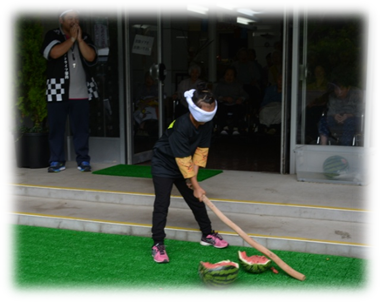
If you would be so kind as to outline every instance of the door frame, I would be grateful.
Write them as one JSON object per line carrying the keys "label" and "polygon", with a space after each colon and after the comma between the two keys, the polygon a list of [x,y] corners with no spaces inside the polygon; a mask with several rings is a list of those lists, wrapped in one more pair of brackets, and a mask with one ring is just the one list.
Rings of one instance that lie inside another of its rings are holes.
{"label": "door frame", "polygon": [[[152,158],[152,150],[148,150],[135,154],[134,149],[134,123],[133,114],[134,110],[133,105],[133,98],[131,94],[132,88],[132,80],[130,64],[131,57],[130,32],[130,24],[129,13],[125,11],[124,21],[125,19],[124,27],[125,37],[124,41],[126,46],[125,53],[125,83],[124,87],[125,101],[125,139],[126,163],[130,165],[148,161]],[[157,65],[162,62],[163,55],[162,32],[162,21],[161,12],[159,9],[156,16],[157,20],[157,57],[156,59]],[[164,112],[164,103],[162,89],[162,82],[158,79],[158,91],[159,93],[158,98],[159,124],[158,135],[161,136],[163,132],[164,122],[163,114]]]}
{"label": "door frame", "polygon": [[282,100],[281,133],[281,140],[280,163],[280,174],[285,174],[289,172],[290,149],[290,145],[289,141],[290,133],[291,118],[290,109],[294,100],[288,90],[292,91],[289,84],[291,84],[293,79],[291,74],[288,70],[292,70],[292,53],[294,52],[293,45],[288,43],[292,42],[288,40],[292,37],[291,28],[293,20],[292,15],[285,10],[284,9],[283,18],[283,30],[282,73]]}

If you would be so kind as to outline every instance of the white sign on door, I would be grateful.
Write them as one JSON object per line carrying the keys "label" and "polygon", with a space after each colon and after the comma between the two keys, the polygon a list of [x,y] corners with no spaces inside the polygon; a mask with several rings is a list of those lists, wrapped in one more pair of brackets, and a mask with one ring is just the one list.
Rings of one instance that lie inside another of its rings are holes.
{"label": "white sign on door", "polygon": [[151,54],[154,41],[154,37],[138,35],[136,35],[134,41],[132,49],[132,53],[151,56]]}

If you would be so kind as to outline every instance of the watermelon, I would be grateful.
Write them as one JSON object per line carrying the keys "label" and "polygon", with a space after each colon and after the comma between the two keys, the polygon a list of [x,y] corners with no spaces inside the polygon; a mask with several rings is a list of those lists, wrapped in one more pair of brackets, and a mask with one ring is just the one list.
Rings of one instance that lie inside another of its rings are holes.
{"label": "watermelon", "polygon": [[256,255],[248,257],[245,251],[238,251],[239,262],[245,271],[256,274],[261,273],[269,269],[271,266],[272,261],[264,256],[258,256]]}
{"label": "watermelon", "polygon": [[329,157],[324,161],[323,166],[323,171],[326,178],[330,179],[334,179],[345,174],[349,171],[349,166],[348,161],[347,159],[343,157],[338,155],[334,155],[334,156]]}
{"label": "watermelon", "polygon": [[201,261],[198,267],[198,273],[201,279],[207,286],[214,287],[221,287],[229,285],[237,279],[239,270],[239,264],[228,260],[224,260],[216,263],[203,262]]}

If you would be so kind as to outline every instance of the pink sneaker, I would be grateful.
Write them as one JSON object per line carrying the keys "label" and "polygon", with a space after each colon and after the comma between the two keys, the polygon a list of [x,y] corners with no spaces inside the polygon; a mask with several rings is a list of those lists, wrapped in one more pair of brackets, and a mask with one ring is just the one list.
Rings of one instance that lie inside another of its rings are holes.
{"label": "pink sneaker", "polygon": [[165,246],[161,244],[158,243],[152,247],[152,255],[154,259],[155,262],[160,263],[168,263],[169,261],[169,259],[165,250]]}
{"label": "pink sneaker", "polygon": [[205,237],[202,237],[200,244],[206,246],[212,245],[216,248],[225,248],[229,245],[227,241],[223,240],[222,236],[218,234],[219,233],[212,231],[214,232]]}

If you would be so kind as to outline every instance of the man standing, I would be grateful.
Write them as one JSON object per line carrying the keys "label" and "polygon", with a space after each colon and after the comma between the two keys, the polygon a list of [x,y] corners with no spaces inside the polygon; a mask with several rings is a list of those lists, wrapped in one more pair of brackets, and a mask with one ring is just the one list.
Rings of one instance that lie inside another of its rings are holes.
{"label": "man standing", "polygon": [[91,172],[88,139],[89,141],[89,100],[97,96],[97,86],[92,77],[90,77],[88,68],[97,63],[97,50],[88,34],[82,32],[79,22],[78,13],[74,10],[66,10],[59,17],[60,27],[49,31],[46,33],[42,48],[42,54],[47,60],[47,88],[46,93],[47,101],[49,133],[50,156],[48,172],[59,172],[65,169],[64,135],[67,116],[69,116],[70,122],[70,126],[73,136],[73,142],[76,154],[76,159],[79,170],[85,172]]}

